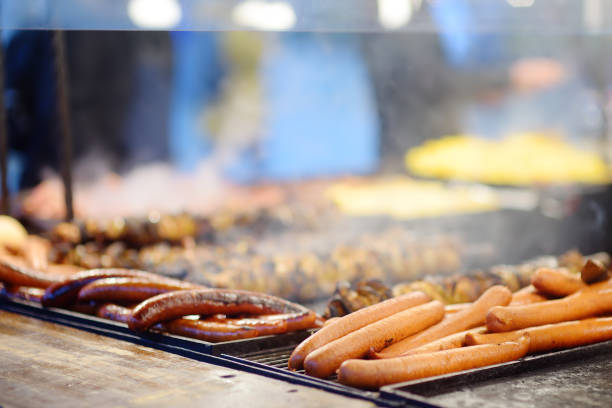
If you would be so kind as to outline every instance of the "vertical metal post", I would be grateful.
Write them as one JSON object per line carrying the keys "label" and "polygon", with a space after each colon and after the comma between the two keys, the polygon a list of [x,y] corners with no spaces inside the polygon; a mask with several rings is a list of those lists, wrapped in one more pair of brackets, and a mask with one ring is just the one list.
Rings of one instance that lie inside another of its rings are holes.
{"label": "vertical metal post", "polygon": [[69,98],[69,92],[67,80],[68,76],[66,58],[66,52],[63,31],[56,29],[53,33],[53,44],[55,59],[56,89],[59,129],[61,141],[61,170],[64,187],[64,196],[66,211],[66,220],[72,220],[74,216],[73,207],[72,172],[72,139],[70,119]]}
{"label": "vertical metal post", "polygon": [[[6,113],[4,101],[4,56],[2,44],[0,43],[0,161],[1,183],[1,192],[2,196],[1,201],[1,210],[2,214],[10,214],[10,200],[7,181],[8,177],[7,162],[8,138],[6,123]],[[2,32],[0,29],[0,41],[2,37]]]}

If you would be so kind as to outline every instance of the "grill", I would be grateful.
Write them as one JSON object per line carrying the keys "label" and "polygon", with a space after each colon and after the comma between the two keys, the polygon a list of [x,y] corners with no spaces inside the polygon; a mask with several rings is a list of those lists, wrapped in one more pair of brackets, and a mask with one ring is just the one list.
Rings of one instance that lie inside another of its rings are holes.
{"label": "grill", "polygon": [[[288,359],[295,346],[310,333],[304,332],[219,343],[209,343],[177,336],[154,333],[139,335],[132,332],[123,324],[60,309],[46,309],[28,302],[0,298],[0,308],[5,310],[142,345],[166,351],[196,360],[244,371],[295,384],[303,385],[351,397],[370,401],[385,407],[411,406],[452,408],[457,407],[498,407],[502,401],[504,406],[541,406],[546,408],[566,405],[573,401],[589,401],[588,406],[612,406],[612,395],[609,391],[612,375],[609,368],[612,357],[612,341],[526,357],[517,361],[451,374],[383,387],[379,392],[365,391],[338,383],[335,375],[322,380],[305,375],[303,370],[291,372],[287,367]],[[560,396],[557,390],[564,390]]]}

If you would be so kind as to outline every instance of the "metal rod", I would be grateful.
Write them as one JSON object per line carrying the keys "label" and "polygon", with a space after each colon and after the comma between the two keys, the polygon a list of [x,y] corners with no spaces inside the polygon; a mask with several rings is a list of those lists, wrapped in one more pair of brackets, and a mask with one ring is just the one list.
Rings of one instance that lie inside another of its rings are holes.
{"label": "metal rod", "polygon": [[[10,199],[8,189],[7,150],[8,152],[8,135],[6,125],[6,113],[4,101],[4,56],[2,47],[0,43],[0,161],[1,183],[1,192],[2,196],[1,201],[1,210],[2,214],[10,214]],[[0,29],[0,40],[2,36],[2,33]]]}
{"label": "metal rod", "polygon": [[66,219],[71,221],[74,217],[73,206],[72,173],[72,140],[70,116],[69,101],[68,76],[66,58],[66,52],[63,31],[56,29],[53,33],[53,45],[55,58],[56,88],[59,128],[62,148],[61,153],[61,170],[64,187],[64,196],[66,211]]}

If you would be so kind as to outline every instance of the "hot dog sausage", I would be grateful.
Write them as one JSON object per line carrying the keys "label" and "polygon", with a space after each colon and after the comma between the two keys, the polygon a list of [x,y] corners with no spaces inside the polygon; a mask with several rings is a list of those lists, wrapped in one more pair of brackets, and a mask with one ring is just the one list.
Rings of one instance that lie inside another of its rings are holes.
{"label": "hot dog sausage", "polygon": [[520,330],[507,332],[484,334],[473,333],[466,335],[465,341],[467,345],[493,344],[508,341],[514,341],[526,332],[530,337],[529,353],[540,352],[574,347],[608,340],[612,339],[612,317],[606,317],[604,318],[592,318],[581,320],[538,326]]}
{"label": "hot dog sausage", "polygon": [[[477,334],[486,332],[486,328],[484,326],[472,329],[471,329],[450,335],[415,348],[406,352],[401,356],[426,353],[446,350],[464,346],[465,340],[467,334]],[[516,338],[512,339],[516,341]]]}
{"label": "hot dog sausage", "polygon": [[439,323],[419,333],[382,350],[380,353],[370,353],[373,358],[387,358],[396,357],[412,349],[454,333],[462,331],[482,325],[489,309],[494,306],[499,305],[507,305],[511,299],[511,293],[506,287],[497,285],[490,288],[486,291],[467,309],[450,315],[446,317]]}
{"label": "hot dog sausage", "polygon": [[437,300],[396,313],[381,320],[370,324],[331,342],[309,353],[304,362],[305,372],[313,376],[324,378],[334,373],[343,362],[349,359],[363,357],[370,349],[379,350],[386,346],[431,326],[441,320],[444,315],[444,305]]}
{"label": "hot dog sausage", "polygon": [[612,284],[608,281],[591,285],[565,298],[520,306],[511,306],[505,307],[501,306],[493,307],[486,316],[486,324],[489,331],[496,332],[508,331],[558,322],[581,319],[612,311]]}
{"label": "hot dog sausage", "polygon": [[375,389],[384,385],[481,367],[515,360],[525,355],[529,346],[529,337],[525,334],[516,342],[510,342],[458,348],[430,353],[419,354],[403,357],[381,360],[347,360],[341,366],[338,373],[338,379],[340,383],[361,388]]}
{"label": "hot dog sausage", "polygon": [[513,293],[510,305],[515,306],[527,304],[536,303],[548,300],[543,294],[537,292],[536,288],[532,284]]}
{"label": "hot dog sausage", "polygon": [[547,295],[555,297],[562,297],[572,294],[585,287],[586,285],[580,278],[579,276],[575,275],[564,269],[539,268],[534,274],[532,278],[532,285],[539,291]]}
{"label": "hot dog sausage", "polygon": [[288,364],[290,369],[296,370],[302,368],[304,360],[309,353],[318,348],[351,332],[392,315],[403,310],[428,302],[430,297],[421,292],[411,292],[362,309],[340,318],[332,323],[327,324],[321,329],[305,340],[292,352]]}

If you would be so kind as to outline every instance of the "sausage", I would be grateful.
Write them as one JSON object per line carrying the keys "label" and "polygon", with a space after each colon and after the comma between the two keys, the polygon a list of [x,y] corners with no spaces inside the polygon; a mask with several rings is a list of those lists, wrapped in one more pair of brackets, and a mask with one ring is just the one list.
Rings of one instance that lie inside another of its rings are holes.
{"label": "sausage", "polygon": [[156,323],[170,320],[189,315],[205,315],[224,314],[228,315],[243,314],[261,315],[266,314],[289,314],[299,321],[305,320],[312,324],[316,318],[316,314],[302,306],[270,295],[247,291],[223,289],[196,289],[171,292],[155,296],[141,303],[134,309],[132,318],[129,323],[130,329],[140,332],[144,331]]}
{"label": "sausage", "polygon": [[592,318],[576,321],[565,322],[533,327],[515,331],[485,334],[473,333],[466,335],[465,341],[467,345],[493,344],[508,341],[514,341],[526,332],[530,337],[529,353],[533,353],[568,348],[585,345],[612,339],[612,317],[605,317],[603,318]]}
{"label": "sausage", "polygon": [[[486,328],[482,326],[477,328],[471,329],[450,335],[407,351],[401,356],[426,353],[446,350],[464,346],[465,339],[467,334],[478,334],[486,332]],[[515,337],[512,341],[516,341]]]}
{"label": "sausage", "polygon": [[118,302],[125,303],[138,303],[153,296],[170,291],[192,289],[197,288],[197,286],[189,283],[178,281],[142,279],[143,278],[117,277],[96,280],[85,285],[78,293],[78,300],[83,301],[93,300],[98,301]]}
{"label": "sausage", "polygon": [[258,336],[258,332],[256,328],[247,326],[239,326],[227,323],[206,321],[197,319],[180,318],[168,322],[155,325],[154,328],[163,331],[173,334],[197,339],[212,342],[229,341],[250,338]]}
{"label": "sausage", "polygon": [[362,309],[349,314],[340,318],[335,322],[327,324],[322,328],[298,345],[292,353],[289,359],[288,365],[290,369],[295,370],[302,368],[304,360],[309,353],[318,348],[349,333],[401,311],[427,302],[431,300],[429,296],[421,292],[416,291],[399,296]]}
{"label": "sausage", "polygon": [[9,261],[7,255],[0,259],[0,280],[9,285],[16,286],[24,286],[46,288],[60,281],[60,279],[56,277],[48,275],[22,265],[18,262],[13,262]]}
{"label": "sausage", "polygon": [[50,245],[48,241],[42,238],[33,235],[29,235],[24,245],[23,252],[24,257],[30,267],[36,270],[46,270],[48,266],[48,254],[50,250]]}
{"label": "sausage", "polygon": [[469,307],[472,303],[457,303],[455,304],[450,304],[445,306],[445,314],[447,315],[455,313],[464,310]]}
{"label": "sausage", "polygon": [[340,317],[332,317],[324,321],[322,328],[323,327],[328,326],[333,323],[336,322],[342,318]]}
{"label": "sausage", "polygon": [[5,289],[4,292],[8,297],[18,299],[25,300],[33,302],[40,303],[42,297],[44,293],[44,289],[36,287],[17,286],[15,287],[10,287]]}
{"label": "sausage", "polygon": [[584,282],[588,284],[607,279],[609,275],[608,271],[604,264],[601,261],[588,259],[585,264],[581,270],[580,278]]}
{"label": "sausage", "polygon": [[511,303],[508,305],[515,306],[527,304],[536,303],[548,300],[549,299],[542,294],[537,292],[536,288],[532,285],[530,285],[517,291],[512,294]]}
{"label": "sausage", "polygon": [[287,319],[289,315],[283,314],[279,314],[277,315],[267,315],[247,317],[237,318],[228,318],[223,315],[218,315],[203,319],[201,319],[202,321],[223,323],[241,327],[251,327],[257,330],[257,335],[259,336],[277,334],[288,332],[289,326]]}
{"label": "sausage", "polygon": [[115,304],[108,303],[98,307],[95,312],[96,316],[107,319],[127,324],[132,314],[132,309],[127,307],[120,306]]}
{"label": "sausage", "polygon": [[309,375],[321,378],[327,377],[335,372],[343,362],[352,358],[358,358],[366,355],[370,348],[378,351],[386,346],[429,327],[438,322],[444,317],[444,305],[438,301],[433,301],[400,312],[356,330],[317,349],[308,354],[304,362],[305,372]]}
{"label": "sausage", "polygon": [[450,315],[446,317],[439,323],[413,336],[394,344],[378,353],[370,353],[371,357],[376,358],[387,358],[396,357],[412,349],[449,335],[455,333],[479,326],[483,324],[488,311],[491,307],[499,305],[507,305],[511,299],[511,292],[504,286],[497,285],[490,288],[486,291],[468,308],[464,310]]}
{"label": "sausage", "polygon": [[360,388],[376,389],[384,385],[466,370],[515,360],[524,356],[528,350],[529,344],[528,335],[523,335],[518,341],[457,348],[453,349],[430,353],[419,354],[384,360],[348,360],[341,365],[338,374],[339,383]]}
{"label": "sausage", "polygon": [[572,294],[585,287],[585,283],[581,281],[580,277],[571,273],[565,269],[538,268],[532,278],[532,284],[537,290],[547,295],[555,297],[563,297]]}
{"label": "sausage", "polygon": [[492,332],[510,331],[529,327],[580,319],[595,316],[612,310],[612,284],[608,281],[591,285],[567,297],[523,306],[493,307],[487,315],[486,320],[487,329]]}
{"label": "sausage", "polygon": [[48,287],[42,301],[43,306],[48,307],[64,307],[76,301],[79,291],[86,285],[96,280],[101,279],[115,277],[129,277],[153,280],[166,280],[168,279],[151,273],[142,271],[117,268],[110,268],[108,269],[96,269],[79,272]]}
{"label": "sausage", "polygon": [[[198,320],[200,323],[195,324],[191,323],[194,319],[178,319],[173,322],[158,325],[158,330],[167,331],[174,334],[197,338],[202,340],[211,341],[224,341],[266,335],[283,333],[287,331],[287,322],[276,317],[281,315],[259,316],[248,318],[227,318],[222,315],[218,315],[202,320]],[[114,304],[105,304],[97,308],[96,315],[99,317],[127,324],[132,315],[132,309]]]}

